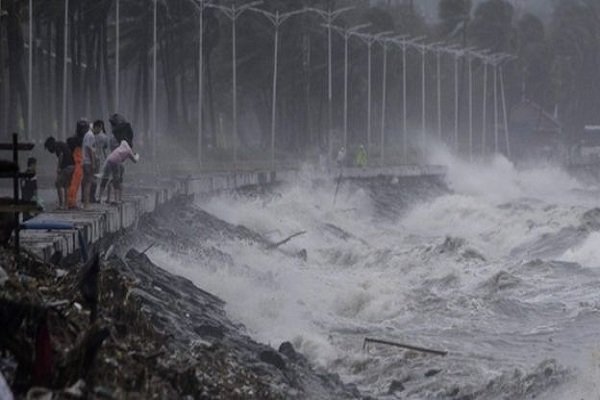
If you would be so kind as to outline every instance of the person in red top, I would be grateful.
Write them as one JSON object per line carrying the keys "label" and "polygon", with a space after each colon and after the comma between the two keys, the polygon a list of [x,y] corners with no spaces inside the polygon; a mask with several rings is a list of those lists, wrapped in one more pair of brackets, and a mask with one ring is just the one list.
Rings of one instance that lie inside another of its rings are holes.
{"label": "person in red top", "polygon": [[73,173],[67,196],[67,205],[69,209],[73,209],[77,208],[77,194],[83,178],[83,156],[82,149],[83,137],[89,129],[89,123],[83,119],[77,122],[76,135],[67,139],[67,143],[73,151],[73,158],[75,163],[75,167]]}

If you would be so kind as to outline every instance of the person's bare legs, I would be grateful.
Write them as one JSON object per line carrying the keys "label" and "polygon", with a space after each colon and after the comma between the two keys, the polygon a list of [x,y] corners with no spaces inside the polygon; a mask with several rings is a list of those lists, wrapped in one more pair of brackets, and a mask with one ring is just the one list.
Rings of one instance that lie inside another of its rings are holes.
{"label": "person's bare legs", "polygon": [[65,202],[66,197],[63,197],[63,188],[61,188],[58,184],[56,185],[58,200],[58,209],[62,209]]}

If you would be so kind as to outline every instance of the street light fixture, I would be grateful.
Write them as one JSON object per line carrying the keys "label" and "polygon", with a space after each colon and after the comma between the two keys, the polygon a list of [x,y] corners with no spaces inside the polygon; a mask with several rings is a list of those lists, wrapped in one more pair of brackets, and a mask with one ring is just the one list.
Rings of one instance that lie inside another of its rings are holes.
{"label": "street light fixture", "polygon": [[422,66],[421,70],[422,74],[422,110],[421,133],[421,141],[423,151],[425,147],[426,129],[426,55],[427,51],[431,48],[428,44],[413,42],[411,46],[420,52],[422,57]]}
{"label": "street light fixture", "polygon": [[238,6],[234,3],[229,7],[213,4],[207,4],[208,7],[219,9],[225,16],[231,20],[232,24],[232,82],[233,101],[232,102],[232,118],[233,122],[232,133],[233,159],[233,164],[237,163],[237,142],[238,138],[237,117],[237,62],[236,27],[236,21],[245,11],[253,7],[262,3],[262,1],[254,1]]}
{"label": "street light fixture", "polygon": [[304,13],[308,10],[304,9],[296,10],[285,13],[281,13],[277,11],[273,13],[263,10],[255,8],[251,10],[261,14],[267,18],[275,27],[274,47],[273,68],[272,101],[271,130],[271,168],[273,169],[275,165],[275,142],[276,120],[277,87],[278,63],[279,33],[279,29],[282,24],[292,16]]}
{"label": "street light fixture", "polygon": [[387,105],[387,53],[389,44],[397,40],[402,40],[408,37],[408,35],[401,35],[393,37],[387,37],[379,38],[383,48],[383,54],[382,99],[381,127],[380,138],[380,155],[381,165],[383,165],[385,160],[384,158],[385,128]]}
{"label": "street light fixture", "polygon": [[360,39],[367,45],[368,55],[368,66],[367,71],[368,75],[367,102],[367,154],[372,154],[370,153],[371,143],[371,130],[372,98],[372,51],[372,45],[382,37],[390,34],[394,31],[386,31],[374,34],[360,33],[352,33]]}
{"label": "street light fixture", "polygon": [[353,7],[345,7],[334,10],[322,10],[317,8],[309,7],[304,10],[316,13],[325,20],[325,26],[327,27],[328,35],[327,37],[328,41],[328,160],[332,158],[332,102],[333,97],[332,74],[332,27],[333,23],[340,15],[355,8]]}
{"label": "street light fixture", "polygon": [[436,72],[437,80],[436,78],[437,100],[437,114],[438,134],[438,138],[441,142],[442,138],[442,121],[441,86],[441,57],[442,53],[446,48],[442,45],[445,43],[439,42],[441,43],[432,44],[431,47],[435,51],[436,57]]}
{"label": "street light fixture", "polygon": [[198,164],[202,167],[203,157],[202,151],[203,147],[203,94],[204,64],[203,56],[204,38],[204,12],[205,8],[209,7],[212,0],[196,0],[198,1],[191,0],[192,4],[198,9],[199,29],[199,48],[198,71],[199,76],[198,89],[198,124],[197,150]]}
{"label": "street light fixture", "polygon": [[332,25],[329,27],[340,34],[344,37],[344,100],[343,119],[344,117],[343,126],[343,147],[347,150],[348,128],[348,87],[349,73],[348,69],[349,49],[349,38],[355,33],[371,25],[370,23],[357,25],[349,28],[344,28]]}
{"label": "street light fixture", "polygon": [[494,85],[494,133],[495,145],[494,147],[495,153],[498,153],[499,145],[498,116],[498,69],[501,63],[509,57],[509,55],[501,53],[502,54],[494,54],[491,58],[490,63],[493,67]]}
{"label": "street light fixture", "polygon": [[419,41],[425,38],[424,36],[419,36],[411,39],[399,37],[390,39],[390,41],[398,46],[402,51],[402,69],[403,75],[402,79],[403,83],[403,145],[403,160],[406,162],[408,159],[408,139],[407,116],[407,49],[409,44]]}

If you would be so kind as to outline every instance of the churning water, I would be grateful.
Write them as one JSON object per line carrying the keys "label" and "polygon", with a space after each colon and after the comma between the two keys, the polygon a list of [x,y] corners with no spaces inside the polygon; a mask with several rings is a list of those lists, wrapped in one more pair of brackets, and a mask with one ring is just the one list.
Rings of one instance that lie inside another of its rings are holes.
{"label": "churning water", "polygon": [[[149,257],[166,269],[189,278],[199,286],[225,299],[230,317],[244,324],[253,338],[276,346],[287,340],[314,361],[327,367],[374,397],[385,398],[392,380],[403,382],[402,398],[481,399],[599,399],[600,393],[600,208],[599,190],[580,183],[558,168],[547,166],[521,171],[501,156],[487,163],[469,164],[444,155],[435,159],[449,168],[444,186],[426,180],[408,183],[378,179],[365,183],[343,183],[334,203],[335,182],[316,183],[308,172],[305,179],[260,196],[224,195],[195,203],[212,218],[227,222],[234,232],[223,232],[204,221],[189,221],[204,232],[176,250],[165,246],[152,249]],[[379,345],[362,346],[365,336],[447,350],[447,357],[423,355]],[[260,235],[275,243],[301,230],[306,232],[273,250],[260,243]],[[295,255],[306,249],[306,260]],[[201,251],[192,248],[195,240]]]}

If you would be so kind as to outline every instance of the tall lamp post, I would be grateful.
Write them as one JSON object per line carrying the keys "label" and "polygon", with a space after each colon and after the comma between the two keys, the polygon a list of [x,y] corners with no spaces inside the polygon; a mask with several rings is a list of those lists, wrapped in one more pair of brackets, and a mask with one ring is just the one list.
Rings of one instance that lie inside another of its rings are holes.
{"label": "tall lamp post", "polygon": [[204,9],[209,6],[211,0],[197,0],[197,3],[193,1],[191,2],[198,8],[199,30],[199,45],[198,52],[199,50],[198,67],[198,117],[197,150],[198,164],[202,167],[203,159],[202,151],[203,147],[203,90],[204,68],[203,50],[204,48]]}
{"label": "tall lamp post", "polygon": [[387,103],[387,59],[388,47],[390,43],[394,40],[400,40],[405,39],[408,35],[402,35],[391,38],[383,38],[380,40],[382,45],[383,51],[383,60],[382,83],[382,103],[380,140],[380,162],[383,167],[385,158],[384,148],[385,140],[385,130]]}
{"label": "tall lamp post", "polygon": [[410,44],[423,39],[424,36],[410,39],[401,37],[390,40],[402,50],[402,93],[403,103],[402,107],[403,131],[403,141],[402,139],[403,147],[403,159],[406,163],[408,159],[408,138],[407,115],[407,49]]}
{"label": "tall lamp post", "polygon": [[367,72],[368,76],[367,83],[367,139],[367,154],[372,154],[370,153],[371,143],[371,124],[372,120],[371,116],[372,112],[372,45],[381,37],[393,33],[392,31],[388,31],[375,34],[359,33],[354,34],[363,41],[367,46],[368,55],[367,60],[368,65]]}
{"label": "tall lamp post", "polygon": [[32,98],[33,86],[33,0],[29,0],[29,29],[28,60],[28,99],[27,122],[27,130],[26,136],[31,139],[32,136],[32,106],[33,102]]}
{"label": "tall lamp post", "polygon": [[[152,56],[153,62],[152,93],[152,136],[151,140],[152,146],[152,154],[153,160],[156,161],[157,151],[156,147],[157,139],[157,120],[156,116],[157,108],[157,53],[158,49],[157,40],[157,14],[158,0],[154,0],[153,5],[153,51]],[[155,161],[153,164],[155,167],[157,164]]]}
{"label": "tall lamp post", "polygon": [[343,119],[343,147],[347,149],[348,131],[348,98],[349,90],[348,92],[349,80],[349,39],[353,34],[366,27],[370,26],[370,24],[361,24],[348,28],[343,28],[335,26],[331,26],[331,28],[342,35],[344,39],[344,96]]}
{"label": "tall lamp post", "polygon": [[120,101],[119,91],[120,93],[120,0],[116,0],[115,3],[115,112],[119,111],[120,104],[119,99]]}
{"label": "tall lamp post", "polygon": [[334,21],[342,14],[353,9],[355,7],[344,7],[339,9],[333,10],[329,7],[328,11],[310,7],[305,10],[315,12],[325,20],[325,25],[327,28],[328,52],[328,155],[328,159],[332,159],[332,132],[333,128],[332,117],[333,112],[332,109],[333,92],[332,77],[332,26]]}
{"label": "tall lamp post", "polygon": [[506,54],[495,54],[491,59],[491,64],[493,68],[493,73],[494,85],[493,87],[494,93],[494,149],[495,153],[498,153],[499,149],[499,131],[498,127],[499,123],[498,118],[499,118],[498,107],[498,69],[502,62],[506,60],[509,56]]}
{"label": "tall lamp post", "polygon": [[487,97],[488,75],[488,65],[489,61],[487,56],[482,56],[481,59],[483,63],[483,99],[482,104],[483,102],[482,121],[482,156],[485,155],[487,145],[486,141],[487,131]]}
{"label": "tall lamp post", "polygon": [[500,76],[500,94],[502,101],[502,111],[504,127],[504,138],[506,146],[506,156],[510,158],[510,134],[508,128],[508,112],[506,108],[506,95],[504,91],[504,71],[502,67],[504,63],[515,59],[516,57],[509,54],[505,54],[503,58],[500,62],[498,66],[498,73]]}
{"label": "tall lamp post", "polygon": [[238,137],[237,118],[237,61],[236,28],[236,21],[245,11],[257,5],[262,3],[262,1],[253,1],[255,2],[248,3],[238,6],[234,3],[229,7],[212,4],[208,4],[205,6],[216,8],[223,12],[224,15],[231,20],[232,26],[232,89],[232,125],[232,136],[233,158],[233,164],[237,163],[237,141]]}
{"label": "tall lamp post", "polygon": [[278,61],[279,37],[279,29],[282,24],[291,17],[308,11],[305,9],[296,10],[285,13],[279,13],[279,10],[274,13],[259,9],[252,8],[253,11],[260,13],[266,17],[274,26],[275,30],[274,43],[273,70],[272,99],[271,128],[271,168],[275,168],[275,149],[276,115],[277,91]]}
{"label": "tall lamp post", "polygon": [[424,151],[425,146],[426,132],[426,53],[430,50],[430,46],[426,44],[422,43],[412,43],[411,46],[419,51],[421,55],[421,72],[422,94],[421,98],[422,102],[422,111],[421,115],[422,119],[421,124],[421,143]]}
{"label": "tall lamp post", "polygon": [[69,4],[69,0],[64,0],[64,31],[63,52],[64,50],[63,59],[63,77],[62,110],[62,119],[61,124],[62,130],[61,137],[66,138],[67,134],[67,74],[68,52],[68,43],[69,27],[68,20]]}

